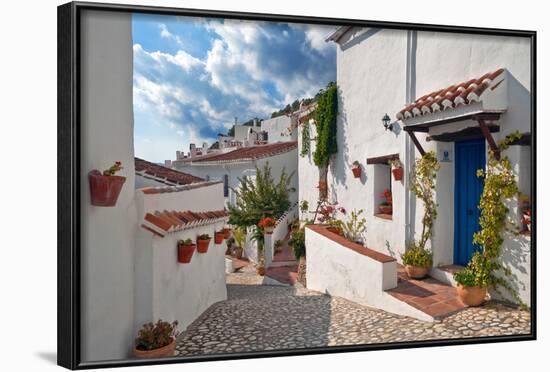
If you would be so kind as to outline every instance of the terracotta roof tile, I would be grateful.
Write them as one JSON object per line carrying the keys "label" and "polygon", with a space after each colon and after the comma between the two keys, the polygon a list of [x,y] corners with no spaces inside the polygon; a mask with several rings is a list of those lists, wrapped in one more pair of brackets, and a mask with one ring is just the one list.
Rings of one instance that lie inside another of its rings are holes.
{"label": "terracotta roof tile", "polygon": [[205,180],[187,173],[182,172],[156,164],[139,158],[135,157],[135,168],[136,174],[151,176],[155,180],[161,183],[164,183],[168,185],[186,185],[198,182],[204,182]]}
{"label": "terracotta roof tile", "polygon": [[140,189],[143,193],[148,195],[151,194],[169,193],[190,190],[221,183],[224,181],[206,181],[204,182],[199,182],[191,184],[186,185],[170,186],[152,187],[148,187]]}
{"label": "terracotta roof tile", "polygon": [[245,161],[249,161],[263,158],[285,153],[297,148],[297,141],[291,141],[289,142],[279,142],[270,144],[237,148],[237,149],[228,152],[212,154],[203,157],[199,157],[187,160],[185,161],[188,163],[219,163]]}
{"label": "terracotta roof tile", "polygon": [[[399,121],[417,116],[427,115],[435,112],[457,107],[460,105],[467,105],[474,102],[479,102],[483,93],[504,70],[502,68],[493,72],[489,72],[478,78],[474,78],[467,81],[444,88],[424,95],[414,102],[407,104],[405,108],[398,112],[396,116]],[[491,89],[496,88],[498,84]]]}
{"label": "terracotta roof tile", "polygon": [[225,210],[207,211],[203,212],[183,211],[171,211],[165,210],[163,211],[155,211],[151,213],[146,213],[143,223],[141,227],[153,233],[158,236],[163,237],[166,233],[179,231],[200,225],[206,225],[215,222],[225,221],[228,215]]}

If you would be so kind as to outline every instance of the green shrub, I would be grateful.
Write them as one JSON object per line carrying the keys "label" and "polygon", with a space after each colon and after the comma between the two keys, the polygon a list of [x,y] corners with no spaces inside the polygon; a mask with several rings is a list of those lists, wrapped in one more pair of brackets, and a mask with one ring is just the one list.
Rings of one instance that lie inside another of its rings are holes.
{"label": "green shrub", "polygon": [[169,345],[178,335],[177,329],[178,321],[171,323],[159,320],[154,324],[150,322],[143,325],[142,329],[139,330],[138,336],[135,340],[135,345],[138,350],[154,350]]}
{"label": "green shrub", "polygon": [[198,236],[198,240],[207,240],[211,239],[210,235],[208,234],[202,234]]}
{"label": "green shrub", "polygon": [[422,248],[415,245],[411,245],[407,251],[403,254],[401,256],[404,265],[408,265],[420,267],[432,267],[432,252]]}
{"label": "green shrub", "polygon": [[305,257],[306,253],[305,240],[305,231],[303,228],[298,230],[293,231],[291,235],[291,239],[287,242],[293,249],[294,254],[297,260],[301,257]]}

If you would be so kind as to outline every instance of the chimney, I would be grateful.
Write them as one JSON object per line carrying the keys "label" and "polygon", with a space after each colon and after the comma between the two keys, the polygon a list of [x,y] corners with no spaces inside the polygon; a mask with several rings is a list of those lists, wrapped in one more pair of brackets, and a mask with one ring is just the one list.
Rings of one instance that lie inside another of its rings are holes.
{"label": "chimney", "polygon": [[235,116],[234,119],[234,124],[237,125],[238,117]]}
{"label": "chimney", "polygon": [[189,147],[190,149],[190,157],[193,158],[197,155],[197,149],[194,143],[191,143]]}
{"label": "chimney", "polygon": [[172,166],[172,161],[170,160],[165,160],[164,162],[164,166],[168,168],[171,168]]}

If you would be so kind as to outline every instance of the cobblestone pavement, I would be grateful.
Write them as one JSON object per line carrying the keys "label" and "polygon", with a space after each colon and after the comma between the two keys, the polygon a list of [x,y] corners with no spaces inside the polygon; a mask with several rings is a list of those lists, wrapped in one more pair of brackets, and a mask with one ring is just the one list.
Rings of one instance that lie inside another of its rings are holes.
{"label": "cobblestone pavement", "polygon": [[530,317],[528,312],[517,310],[495,302],[489,302],[484,307],[466,309],[439,322],[429,323],[367,307],[336,297],[332,297],[302,288],[286,286],[259,285],[263,279],[255,275],[252,268],[245,268],[244,273],[228,274],[228,300],[214,304],[180,336],[176,353],[183,356],[190,355],[228,353],[344,345],[380,343],[421,340],[461,338],[484,336],[529,334],[530,330]]}

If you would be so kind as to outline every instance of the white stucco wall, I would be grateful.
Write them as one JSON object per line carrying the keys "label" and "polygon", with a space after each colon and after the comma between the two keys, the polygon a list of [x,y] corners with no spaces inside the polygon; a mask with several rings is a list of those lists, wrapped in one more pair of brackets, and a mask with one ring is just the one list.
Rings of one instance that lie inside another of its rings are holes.
{"label": "white stucco wall", "polygon": [[[228,174],[229,188],[230,186],[229,195],[225,201],[229,203],[235,203],[237,197],[231,189],[238,189],[240,184],[239,178],[243,178],[245,175],[250,176],[255,175],[255,167],[262,169],[268,161],[271,168],[271,174],[276,183],[279,180],[283,170],[289,175],[294,172],[291,182],[291,186],[298,190],[298,176],[297,167],[298,169],[297,148],[288,152],[267,158],[259,159],[255,161],[238,163],[231,163],[211,165],[201,165],[200,163],[190,164],[177,164],[176,169],[205,179],[216,180],[223,180],[224,175]],[[290,194],[291,203],[297,201],[298,195],[297,191]],[[221,196],[223,196],[223,187]]]}
{"label": "white stucco wall", "polygon": [[286,115],[283,115],[278,117],[270,119],[263,120],[261,123],[261,130],[268,132],[268,143],[283,142],[292,141],[296,140],[296,131],[293,130],[289,132],[289,128],[291,128],[293,120],[296,120],[291,117]]}
{"label": "white stucco wall", "polygon": [[[226,241],[216,245],[213,238],[215,231],[219,231],[224,226],[224,222],[216,223],[166,235],[164,238],[158,237],[143,229],[137,233],[139,238],[136,248],[136,259],[135,324],[136,330],[145,322],[160,319],[179,322],[178,329],[182,331],[215,302],[227,299],[227,293],[225,281],[225,259]],[[195,251],[190,263],[182,264],[177,262],[177,240],[191,238],[194,242],[199,234],[208,233],[212,238],[208,252],[203,254]]]}
{"label": "white stucco wall", "polygon": [[[81,295],[81,353],[83,361],[97,361],[127,358],[131,352],[134,335],[133,271],[134,263],[133,251],[135,240],[136,213],[133,201],[134,191],[133,113],[132,108],[132,59],[131,14],[83,11],[81,27],[81,143]],[[90,194],[87,173],[93,169],[106,169],[119,159],[124,167],[120,174],[127,178],[115,207],[98,207],[90,205]]]}
{"label": "white stucco wall", "polygon": [[[418,238],[422,227],[423,206],[408,189],[408,176],[418,152],[402,128],[403,122],[394,122],[394,132],[385,131],[380,118],[386,113],[392,117],[408,103],[425,94],[503,67],[508,70],[507,81],[508,109],[499,122],[502,131],[494,134],[496,141],[515,130],[528,133],[530,122],[530,43],[528,39],[489,36],[450,34],[427,32],[409,33],[397,30],[355,29],[342,37],[337,48],[337,83],[339,88],[338,151],[334,158],[329,173],[329,199],[348,209],[365,209],[367,221],[366,243],[367,247],[395,256],[399,262],[407,240]],[[429,244],[434,250],[434,266],[453,264],[454,234],[454,143],[425,142],[426,134],[416,133],[425,151],[433,150],[440,154],[444,150],[450,150],[452,162],[442,163],[437,179],[436,194],[438,209],[434,238]],[[379,202],[378,195],[382,187],[381,166],[364,164],[366,158],[388,155],[398,153],[406,171],[402,181],[391,181],[394,209],[392,221],[384,220],[373,216]],[[527,302],[529,295],[529,260],[525,257],[526,243],[506,239],[503,257],[505,264],[515,265],[521,297]],[[311,210],[315,209],[318,196],[318,171],[309,156],[299,158],[300,200],[308,200]],[[530,181],[529,148],[516,147],[508,152],[516,171],[521,191],[529,195]],[[477,124],[470,122],[458,122],[430,129],[430,134],[446,132]],[[363,173],[360,179],[353,179],[350,166],[355,159],[362,163]],[[516,204],[512,203],[511,217],[518,220]],[[513,254],[522,254],[523,260],[514,259]],[[311,143],[311,154],[315,148],[314,139]],[[301,134],[298,139],[301,150]]]}
{"label": "white stucco wall", "polygon": [[306,227],[307,288],[331,295],[341,297],[357,303],[382,309],[396,314],[409,316],[426,321],[433,321],[433,318],[405,303],[396,299],[384,291],[397,287],[397,280],[396,261],[382,263],[342,245]]}

